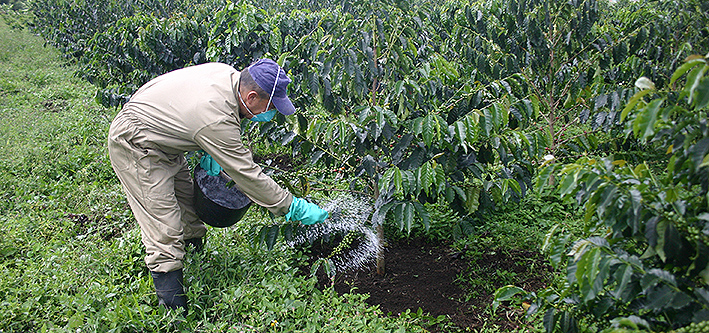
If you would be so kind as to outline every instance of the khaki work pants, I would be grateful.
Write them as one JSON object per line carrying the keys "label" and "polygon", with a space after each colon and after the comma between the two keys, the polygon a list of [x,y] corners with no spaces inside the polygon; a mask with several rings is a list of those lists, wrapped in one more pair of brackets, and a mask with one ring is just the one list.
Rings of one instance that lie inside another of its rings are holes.
{"label": "khaki work pants", "polygon": [[139,122],[122,113],[113,122],[109,131],[108,150],[112,166],[122,185],[133,213],[141,229],[142,241],[146,250],[145,262],[151,272],[168,272],[183,268],[182,260],[185,254],[185,239],[205,237],[206,228],[195,212],[193,198],[193,183],[184,154],[168,154],[152,147],[141,132],[141,126]]}

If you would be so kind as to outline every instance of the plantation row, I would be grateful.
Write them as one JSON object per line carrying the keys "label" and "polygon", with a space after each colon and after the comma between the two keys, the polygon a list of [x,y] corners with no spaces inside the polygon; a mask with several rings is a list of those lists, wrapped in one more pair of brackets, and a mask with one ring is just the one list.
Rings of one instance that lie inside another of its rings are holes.
{"label": "plantation row", "polygon": [[[141,83],[170,70],[210,61],[226,62],[239,70],[261,56],[276,59],[295,81],[288,94],[300,110],[292,120],[281,117],[256,129],[263,139],[292,147],[294,155],[305,157],[313,164],[341,168],[351,177],[350,189],[368,193],[376,201],[372,226],[390,222],[404,231],[431,223],[423,204],[444,201],[468,223],[500,203],[519,199],[533,189],[577,205],[585,214],[587,229],[584,239],[571,239],[560,226],[551,230],[545,247],[554,266],[568,274],[567,284],[532,296],[515,286],[498,290],[500,302],[520,294],[534,300],[527,313],[543,313],[546,330],[573,332],[588,318],[610,325],[664,330],[709,320],[709,233],[708,170],[709,135],[706,124],[709,87],[707,56],[709,49],[709,4],[698,0],[649,2],[497,0],[484,2],[358,1],[343,6],[326,2],[288,2],[263,8],[244,2],[171,2],[168,8],[158,2],[110,0],[100,7],[78,0],[35,0],[30,2],[36,29],[81,66],[80,75],[98,87],[97,101],[108,106],[120,106]],[[307,179],[290,188],[298,196],[308,195]],[[277,236],[278,227],[263,231]]]}

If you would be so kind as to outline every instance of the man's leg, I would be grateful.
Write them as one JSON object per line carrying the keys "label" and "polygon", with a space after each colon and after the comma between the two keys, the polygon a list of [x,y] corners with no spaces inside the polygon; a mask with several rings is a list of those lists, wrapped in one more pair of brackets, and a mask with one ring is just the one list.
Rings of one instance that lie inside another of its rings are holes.
{"label": "man's leg", "polygon": [[111,135],[108,147],[112,165],[122,184],[135,217],[141,229],[142,241],[146,249],[145,261],[152,274],[160,303],[169,308],[186,307],[186,300],[182,283],[182,260],[184,256],[183,227],[180,208],[175,192],[175,175],[182,169],[177,155],[169,155],[156,150],[140,148],[116,135]]}
{"label": "man's leg", "polygon": [[183,224],[183,232],[186,245],[191,245],[197,251],[201,251],[206,233],[207,229],[196,213],[194,205],[194,184],[185,158],[181,155],[180,160],[181,167],[175,176],[175,193],[180,207]]}

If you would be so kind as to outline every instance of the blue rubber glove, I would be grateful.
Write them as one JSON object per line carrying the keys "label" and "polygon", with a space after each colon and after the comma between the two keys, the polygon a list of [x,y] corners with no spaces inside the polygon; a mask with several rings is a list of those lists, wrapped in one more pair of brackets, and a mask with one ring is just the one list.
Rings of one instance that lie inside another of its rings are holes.
{"label": "blue rubber glove", "polygon": [[304,225],[310,225],[323,222],[328,216],[328,212],[322,209],[316,205],[308,202],[305,200],[294,196],[289,211],[285,216],[287,221],[300,221]]}
{"label": "blue rubber glove", "polygon": [[223,170],[221,166],[215,161],[213,159],[208,153],[204,152],[204,155],[201,157],[200,162],[200,167],[206,171],[208,175],[213,176],[217,176]]}

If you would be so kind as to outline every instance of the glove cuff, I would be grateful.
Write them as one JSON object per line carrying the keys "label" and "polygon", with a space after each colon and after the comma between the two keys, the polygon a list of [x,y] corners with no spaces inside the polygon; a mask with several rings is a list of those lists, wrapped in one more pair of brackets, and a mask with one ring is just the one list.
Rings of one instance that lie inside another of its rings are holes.
{"label": "glove cuff", "polygon": [[303,199],[293,196],[293,199],[288,211],[285,215],[286,221],[291,221],[291,222],[296,220],[296,212],[301,204],[301,203]]}

